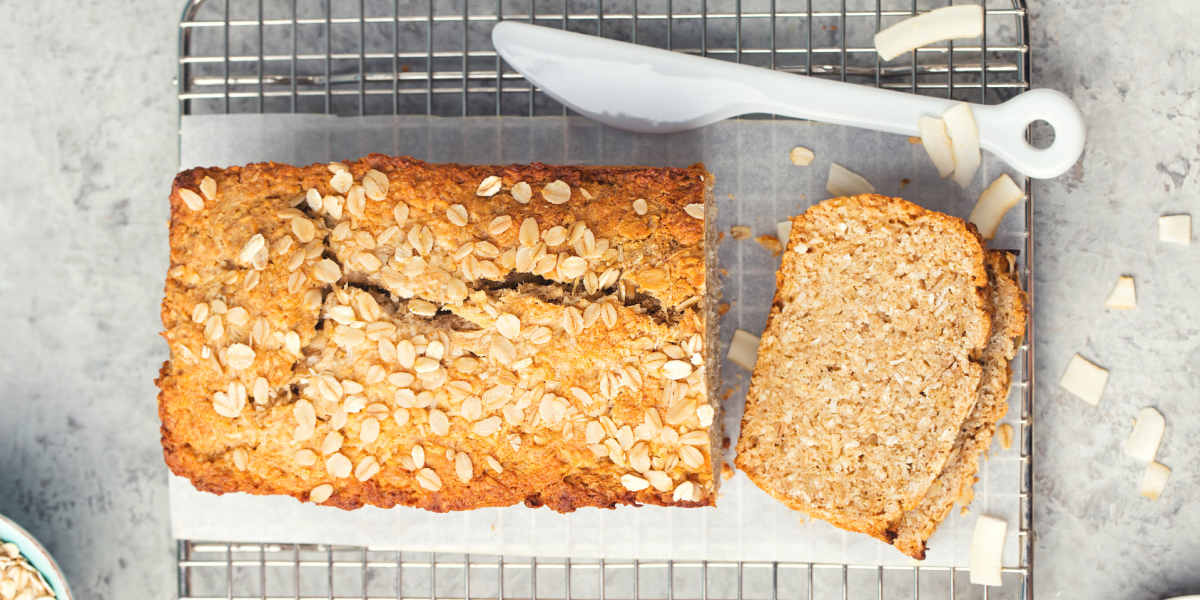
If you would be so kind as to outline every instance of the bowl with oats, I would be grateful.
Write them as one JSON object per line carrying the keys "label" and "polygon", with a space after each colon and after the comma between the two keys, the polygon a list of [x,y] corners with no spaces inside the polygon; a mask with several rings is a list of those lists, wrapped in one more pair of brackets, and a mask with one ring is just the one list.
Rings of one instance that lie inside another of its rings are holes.
{"label": "bowl with oats", "polygon": [[34,537],[10,519],[0,515],[0,600],[69,600],[73,598],[61,569],[48,552]]}

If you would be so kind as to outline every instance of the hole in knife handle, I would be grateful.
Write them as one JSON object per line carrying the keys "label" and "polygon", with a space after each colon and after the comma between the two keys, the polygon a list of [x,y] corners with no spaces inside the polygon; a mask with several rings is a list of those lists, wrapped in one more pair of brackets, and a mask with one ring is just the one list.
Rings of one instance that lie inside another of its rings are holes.
{"label": "hole in knife handle", "polygon": [[1034,148],[1041,149],[1049,148],[1054,143],[1055,137],[1054,127],[1047,122],[1039,119],[1031,122],[1027,130],[1026,139]]}

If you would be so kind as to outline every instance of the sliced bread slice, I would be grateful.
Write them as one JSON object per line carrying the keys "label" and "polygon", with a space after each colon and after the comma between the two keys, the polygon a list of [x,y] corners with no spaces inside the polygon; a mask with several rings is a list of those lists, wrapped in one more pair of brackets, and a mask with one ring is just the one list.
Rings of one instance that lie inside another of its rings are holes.
{"label": "sliced bread slice", "polygon": [[893,543],[898,550],[916,559],[925,559],[926,542],[960,499],[968,499],[979,464],[979,455],[989,447],[999,421],[1007,412],[1009,391],[1012,378],[1011,361],[1015,357],[1026,328],[1027,316],[1026,296],[1020,288],[1012,254],[1001,251],[987,251],[986,268],[989,276],[993,314],[993,326],[990,338],[983,354],[981,385],[977,402],[958,433],[950,459],[917,508],[907,512],[893,528],[896,535]]}
{"label": "sliced bread slice", "polygon": [[777,278],[776,296],[760,346],[737,447],[737,465],[758,486],[789,507],[844,528],[891,542],[894,523],[917,505],[944,466],[963,421],[975,403],[982,373],[978,362],[990,332],[984,252],[976,231],[961,220],[904,201],[875,194],[826,200],[793,219],[790,239]]}

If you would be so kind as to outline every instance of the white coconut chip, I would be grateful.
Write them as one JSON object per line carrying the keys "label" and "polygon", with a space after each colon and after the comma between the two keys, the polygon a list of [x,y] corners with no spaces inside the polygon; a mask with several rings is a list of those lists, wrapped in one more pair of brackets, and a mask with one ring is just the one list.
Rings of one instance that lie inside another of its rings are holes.
{"label": "white coconut chip", "polygon": [[732,339],[727,357],[736,364],[749,371],[753,371],[757,361],[758,349],[760,342],[760,338],[743,330],[737,329]]}
{"label": "white coconut chip", "polygon": [[950,137],[946,133],[945,122],[939,118],[925,116],[918,119],[918,126],[921,142],[928,155],[938,171],[941,178],[945,178],[955,171],[954,152]]}
{"label": "white coconut chip", "polygon": [[980,515],[977,519],[970,547],[970,583],[975,584],[993,586],[1002,586],[1001,570],[1002,566],[1002,556],[1007,525],[1005,521],[984,515]]}
{"label": "white coconut chip", "polygon": [[1151,407],[1145,407],[1140,410],[1137,420],[1124,448],[1126,454],[1138,460],[1149,462],[1153,462],[1165,431],[1165,420],[1157,410]]}
{"label": "white coconut chip", "polygon": [[890,60],[906,52],[938,42],[947,40],[976,38],[983,35],[983,9],[977,5],[958,5],[940,8],[902,21],[876,34],[874,40],[875,46],[880,58],[885,61]]}
{"label": "white coconut chip", "polygon": [[1156,501],[1160,496],[1165,487],[1170,475],[1170,469],[1160,463],[1154,462],[1149,462],[1146,467],[1141,488],[1141,495]]}
{"label": "white coconut chip", "polygon": [[954,152],[955,168],[953,178],[963,189],[968,188],[981,163],[978,130],[969,106],[965,103],[959,103],[946,111],[943,116],[947,133],[951,139]]}
{"label": "white coconut chip", "polygon": [[967,221],[976,225],[982,237],[986,240],[992,240],[1005,214],[1024,197],[1024,192],[1007,174],[1003,174],[986,189],[981,194]]}
{"label": "white coconut chip", "polygon": [[1159,240],[1161,241],[1187,245],[1191,245],[1191,224],[1190,215],[1172,215],[1159,217]]}
{"label": "white coconut chip", "polygon": [[1106,385],[1108,377],[1108,371],[1093,364],[1077,354],[1073,356],[1059,382],[1061,387],[1093,406],[1097,406]]}
{"label": "white coconut chip", "polygon": [[874,193],[876,189],[864,178],[850,171],[837,163],[831,163],[826,189],[834,197],[854,196],[854,195]]}
{"label": "white coconut chip", "polygon": [[792,226],[792,222],[790,220],[786,220],[777,223],[776,227],[777,229],[777,237],[781,244],[786,248],[789,239]]}
{"label": "white coconut chip", "polygon": [[1106,308],[1130,309],[1135,309],[1137,304],[1134,278],[1127,276],[1121,276],[1110,294],[1103,303]]}

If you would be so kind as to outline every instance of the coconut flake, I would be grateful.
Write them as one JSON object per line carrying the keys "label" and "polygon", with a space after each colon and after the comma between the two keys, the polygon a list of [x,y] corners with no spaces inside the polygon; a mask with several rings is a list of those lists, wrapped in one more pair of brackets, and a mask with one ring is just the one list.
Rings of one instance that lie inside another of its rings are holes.
{"label": "coconut flake", "polygon": [[978,131],[969,105],[965,103],[959,103],[946,111],[943,116],[947,133],[951,140],[954,152],[955,169],[953,179],[964,189],[968,187],[981,163]]}
{"label": "coconut flake", "polygon": [[938,171],[941,178],[945,178],[955,171],[955,165],[954,152],[950,137],[947,135],[945,123],[942,119],[933,117],[924,116],[918,119],[918,128],[921,135],[920,141]]}
{"label": "coconut flake", "polygon": [[737,329],[733,337],[726,357],[746,370],[753,371],[757,361],[758,349],[760,342],[760,338],[743,330]]}
{"label": "coconut flake", "polygon": [[1172,215],[1159,217],[1159,240],[1161,241],[1187,245],[1191,245],[1191,228],[1190,215]]}
{"label": "coconut flake", "polygon": [[837,163],[831,163],[826,190],[835,197],[852,196],[862,194],[875,193],[875,189],[866,179],[850,171]]}
{"label": "coconut flake", "polygon": [[1165,420],[1157,410],[1151,407],[1145,407],[1140,410],[1137,420],[1124,448],[1126,454],[1138,460],[1150,462],[1154,461],[1165,430]]}
{"label": "coconut flake", "polygon": [[1110,294],[1104,302],[1105,308],[1132,309],[1136,308],[1136,295],[1134,279],[1128,276],[1121,276]]}
{"label": "coconut flake", "polygon": [[1105,388],[1108,377],[1108,371],[1093,364],[1077,354],[1072,357],[1059,383],[1061,387],[1093,406],[1097,406]]}
{"label": "coconut flake", "polygon": [[1165,486],[1170,475],[1170,469],[1160,463],[1154,462],[1149,462],[1146,468],[1141,489],[1141,495],[1156,501],[1161,494]]}
{"label": "coconut flake", "polygon": [[1002,564],[1002,556],[1007,526],[1005,521],[984,515],[980,515],[977,519],[970,547],[970,583],[975,584],[993,586],[1002,586],[1001,570]]}
{"label": "coconut flake", "polygon": [[777,237],[781,244],[782,244],[785,248],[790,237],[792,222],[789,220],[785,220],[777,223],[776,227],[777,229]]}
{"label": "coconut flake", "polygon": [[877,52],[882,60],[888,61],[904,53],[930,44],[953,39],[968,39],[983,36],[983,9],[977,5],[958,5],[937,9],[902,21],[876,34],[874,40]]}
{"label": "coconut flake", "polygon": [[1002,174],[981,194],[967,221],[976,225],[982,237],[986,240],[992,240],[1005,214],[1024,197],[1024,193],[1007,174]]}

